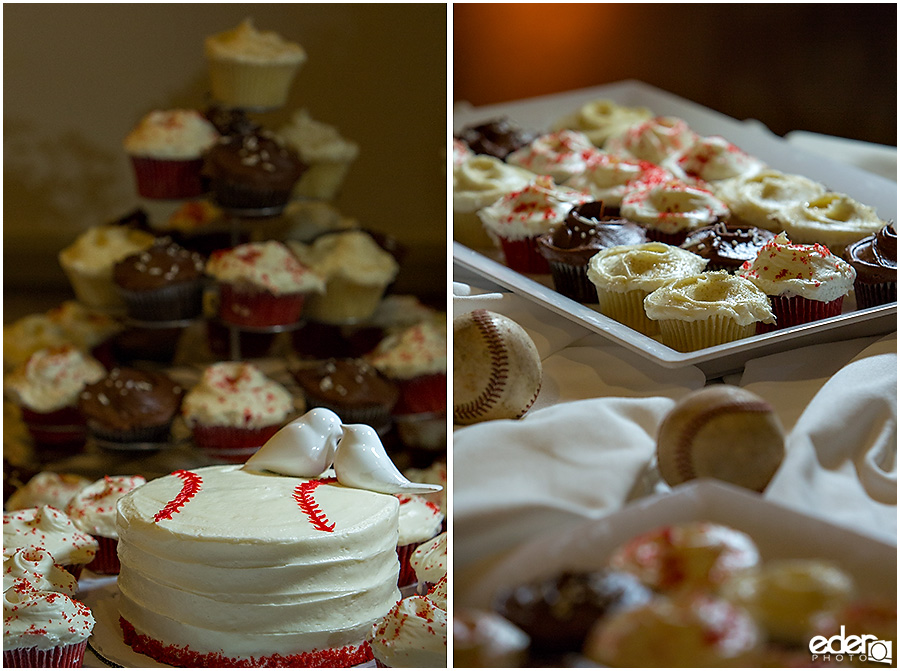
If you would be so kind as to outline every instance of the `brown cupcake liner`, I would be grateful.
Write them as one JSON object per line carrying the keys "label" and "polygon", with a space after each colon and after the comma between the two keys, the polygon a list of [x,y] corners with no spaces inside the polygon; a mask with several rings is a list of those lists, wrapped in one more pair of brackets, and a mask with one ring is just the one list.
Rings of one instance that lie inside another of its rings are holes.
{"label": "brown cupcake liner", "polygon": [[854,288],[855,296],[858,309],[865,309],[898,301],[897,300],[897,286],[896,282],[868,283],[857,281]]}
{"label": "brown cupcake liner", "polygon": [[131,156],[131,161],[134,172],[139,195],[147,199],[162,200],[194,198],[203,195],[206,190],[204,180],[201,175],[203,158],[178,160]]}
{"label": "brown cupcake liner", "polygon": [[765,333],[800,325],[840,315],[844,297],[842,296],[830,302],[817,301],[800,296],[769,296],[773,313],[776,318],[775,324],[765,324],[760,321],[757,325],[757,333]]}
{"label": "brown cupcake liner", "polygon": [[536,241],[537,237],[520,240],[511,240],[500,237],[500,245],[503,252],[506,265],[512,270],[525,274],[550,274],[549,262],[538,252]]}
{"label": "brown cupcake liner", "polygon": [[98,440],[121,444],[142,443],[166,443],[170,440],[171,421],[159,425],[144,427],[135,427],[128,429],[116,429],[103,426],[94,421],[89,419],[88,424],[89,435]]}
{"label": "brown cupcake liner", "polygon": [[186,320],[195,318],[202,314],[204,285],[202,280],[198,279],[147,291],[135,291],[117,287],[125,305],[128,316],[136,320],[157,322]]}
{"label": "brown cupcake liner", "polygon": [[657,242],[674,246],[680,246],[686,239],[690,231],[679,231],[672,233],[667,233],[645,225],[648,241]]}
{"label": "brown cupcake liner", "polygon": [[587,276],[587,265],[583,266],[550,261],[549,266],[555,290],[567,297],[581,303],[597,303],[598,299],[596,288]]}
{"label": "brown cupcake liner", "polygon": [[663,344],[679,352],[690,352],[730,342],[751,336],[756,333],[756,322],[745,326],[739,324],[731,318],[720,316],[716,316],[709,319],[693,321],[673,320],[659,320],[661,340]]}
{"label": "brown cupcake liner", "polygon": [[3,664],[5,668],[79,668],[83,667],[83,661],[87,645],[87,638],[82,642],[63,646],[59,646],[45,650],[34,647],[9,650],[3,650]]}
{"label": "brown cupcake liner", "polygon": [[294,184],[290,184],[287,188],[274,188],[262,186],[254,186],[226,179],[217,178],[212,180],[210,185],[216,205],[228,210],[266,211],[265,215],[272,216],[279,214],[290,200]]}
{"label": "brown cupcake liner", "polygon": [[365,424],[377,430],[387,428],[391,423],[391,412],[394,406],[390,404],[373,404],[365,406],[348,407],[312,396],[308,392],[304,392],[309,408],[321,407],[335,412],[345,424]]}

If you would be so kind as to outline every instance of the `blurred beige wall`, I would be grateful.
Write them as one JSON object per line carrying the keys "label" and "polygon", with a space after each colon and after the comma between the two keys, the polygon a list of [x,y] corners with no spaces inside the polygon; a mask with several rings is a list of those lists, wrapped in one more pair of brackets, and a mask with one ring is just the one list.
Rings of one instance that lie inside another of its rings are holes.
{"label": "blurred beige wall", "polygon": [[335,206],[367,227],[392,235],[410,249],[396,289],[445,296],[447,92],[446,4],[4,4],[4,297],[69,290],[55,255],[84,229],[117,218],[140,204],[121,140],[147,111],[179,107],[204,108],[208,83],[202,43],[205,36],[232,28],[249,15],[259,29],[276,31],[304,46],[309,58],[296,78],[287,106],[257,118],[275,129],[297,108],[306,107],[315,119],[331,124],[362,147]]}

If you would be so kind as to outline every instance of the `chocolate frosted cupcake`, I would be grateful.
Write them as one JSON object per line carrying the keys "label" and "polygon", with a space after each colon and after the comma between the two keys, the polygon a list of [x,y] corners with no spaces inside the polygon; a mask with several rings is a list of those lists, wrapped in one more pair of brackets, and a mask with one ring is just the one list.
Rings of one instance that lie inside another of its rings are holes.
{"label": "chocolate frosted cupcake", "polygon": [[246,211],[253,211],[260,216],[280,213],[291,196],[293,187],[307,168],[295,151],[269,131],[261,130],[230,136],[223,136],[205,155],[203,171],[210,181],[210,186],[217,204],[226,209]]}
{"label": "chocolate frosted cupcake", "polygon": [[147,250],[128,256],[113,267],[113,279],[125,303],[128,315],[135,319],[147,321],[174,321],[194,318],[202,312],[204,258],[198,253],[189,251],[176,244],[169,238],[160,238]]}
{"label": "chocolate frosted cupcake", "polygon": [[339,359],[333,358],[294,370],[293,375],[303,390],[310,407],[324,407],[337,413],[345,423],[363,423],[378,429],[386,428],[390,423],[390,414],[400,397],[397,385],[382,375],[372,366],[363,360],[350,358]]}
{"label": "chocolate frosted cupcake", "polygon": [[497,596],[495,610],[531,637],[531,650],[538,655],[548,655],[580,650],[591,628],[600,618],[622,609],[639,606],[650,601],[653,593],[633,576],[622,571],[605,570],[594,572],[570,572],[528,584],[520,585]]}
{"label": "chocolate frosted cupcake", "polygon": [[754,260],[764,245],[775,237],[775,233],[752,226],[734,226],[720,222],[711,226],[703,227],[691,232],[680,246],[708,260],[707,271],[726,270],[733,273],[745,262]]}
{"label": "chocolate frosted cupcake", "polygon": [[564,295],[581,303],[597,303],[596,288],[587,277],[587,268],[590,258],[600,250],[617,245],[646,243],[646,231],[637,224],[622,218],[604,216],[605,207],[602,201],[593,201],[577,206],[571,210],[562,224],[537,239],[537,251],[548,261],[555,289]]}
{"label": "chocolate frosted cupcake", "polygon": [[891,222],[875,234],[862,239],[846,248],[843,254],[844,258],[856,271],[854,286],[857,308],[864,309],[897,301],[896,279],[897,275],[897,236],[895,224]]}
{"label": "chocolate frosted cupcake", "polygon": [[85,387],[79,399],[79,409],[86,419],[89,431],[95,438],[112,443],[163,442],[168,441],[171,424],[179,409],[184,390],[167,376],[157,372],[147,372],[129,368],[114,368],[104,379]]}
{"label": "chocolate frosted cupcake", "polygon": [[487,155],[503,160],[512,152],[530,143],[537,137],[536,133],[527,132],[515,125],[507,118],[497,118],[483,123],[465,127],[457,136],[461,140],[476,154]]}

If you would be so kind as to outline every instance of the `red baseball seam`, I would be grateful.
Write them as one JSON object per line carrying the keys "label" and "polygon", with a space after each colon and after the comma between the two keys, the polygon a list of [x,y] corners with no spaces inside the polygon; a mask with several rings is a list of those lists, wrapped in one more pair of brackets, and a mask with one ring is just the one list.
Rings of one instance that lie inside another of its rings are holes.
{"label": "red baseball seam", "polygon": [[501,334],[496,324],[486,310],[474,310],[471,314],[474,323],[485,342],[491,360],[489,381],[480,395],[470,402],[454,406],[454,413],[457,417],[465,419],[473,419],[488,411],[500,400],[505,389],[509,371],[508,352],[502,340]]}
{"label": "red baseball seam", "polygon": [[315,500],[313,492],[319,485],[336,482],[336,478],[327,478],[325,479],[312,480],[301,483],[294,491],[293,497],[298,504],[301,510],[306,514],[314,528],[327,532],[333,532],[335,529],[335,524],[330,522]]}
{"label": "red baseball seam", "polygon": [[693,464],[692,453],[692,444],[698,433],[707,422],[727,412],[765,413],[771,411],[771,406],[763,401],[748,401],[746,402],[735,402],[710,408],[697,414],[684,425],[680,436],[675,445],[673,457],[676,471],[685,481],[697,478]]}
{"label": "red baseball seam", "polygon": [[161,510],[155,514],[154,521],[158,522],[163,519],[171,519],[173,514],[179,511],[189,500],[195,496],[200,489],[202,484],[202,477],[193,472],[182,470],[178,470],[171,474],[182,479],[183,483],[182,488],[176,497],[172,500]]}

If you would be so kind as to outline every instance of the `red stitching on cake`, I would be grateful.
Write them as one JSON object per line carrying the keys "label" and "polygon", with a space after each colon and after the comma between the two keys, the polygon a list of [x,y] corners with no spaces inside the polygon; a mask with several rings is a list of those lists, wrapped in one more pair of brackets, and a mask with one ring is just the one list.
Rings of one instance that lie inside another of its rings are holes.
{"label": "red stitching on cake", "polygon": [[472,311],[471,316],[474,324],[482,335],[491,358],[491,374],[487,385],[483,392],[471,402],[454,406],[454,414],[458,417],[465,419],[471,419],[476,418],[489,410],[500,400],[505,389],[509,371],[508,366],[508,353],[496,324],[485,309]]}
{"label": "red stitching on cake", "polygon": [[320,508],[313,495],[314,490],[321,485],[336,482],[336,478],[328,478],[324,479],[310,480],[299,484],[294,490],[293,497],[297,502],[301,510],[306,514],[314,528],[327,532],[333,532],[335,528],[335,524],[330,522]]}
{"label": "red stitching on cake", "polygon": [[682,433],[674,448],[674,462],[677,473],[686,481],[697,478],[693,465],[692,454],[692,443],[700,429],[709,421],[727,412],[766,413],[771,411],[771,406],[766,401],[748,401],[744,402],[734,402],[714,407],[699,413],[685,425]]}
{"label": "red stitching on cake", "polygon": [[183,483],[182,488],[178,495],[154,516],[154,521],[158,522],[163,519],[171,519],[173,514],[177,512],[192,498],[197,494],[202,484],[202,477],[192,472],[184,470],[178,470],[171,474],[182,479]]}

